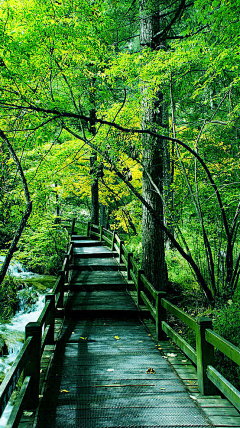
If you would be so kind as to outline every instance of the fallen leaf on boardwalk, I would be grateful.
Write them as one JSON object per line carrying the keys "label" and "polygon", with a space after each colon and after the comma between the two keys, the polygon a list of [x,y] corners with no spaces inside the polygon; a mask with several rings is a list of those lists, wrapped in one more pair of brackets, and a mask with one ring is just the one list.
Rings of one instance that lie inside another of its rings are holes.
{"label": "fallen leaf on boardwalk", "polygon": [[169,357],[164,356],[161,358],[167,359]]}
{"label": "fallen leaf on boardwalk", "polygon": [[69,391],[64,389],[60,391],[62,392],[60,393],[69,393]]}
{"label": "fallen leaf on boardwalk", "polygon": [[114,336],[115,339],[118,340],[121,338],[118,336]]}
{"label": "fallen leaf on boardwalk", "polygon": [[162,350],[162,348],[160,347],[157,348],[160,350]]}
{"label": "fallen leaf on boardwalk", "polygon": [[87,337],[80,337],[80,339],[85,340],[87,340]]}
{"label": "fallen leaf on boardwalk", "polygon": [[165,390],[165,388],[160,388],[161,390]]}
{"label": "fallen leaf on boardwalk", "polygon": [[33,414],[33,412],[24,411],[24,413],[23,411],[24,416],[32,416]]}
{"label": "fallen leaf on boardwalk", "polygon": [[75,332],[72,332],[72,334],[75,334]]}
{"label": "fallen leaf on boardwalk", "polygon": [[187,360],[182,360],[182,362],[187,362]]}
{"label": "fallen leaf on boardwalk", "polygon": [[177,357],[177,354],[171,353],[167,353],[167,356],[170,357]]}
{"label": "fallen leaf on boardwalk", "polygon": [[148,334],[148,336],[151,336],[151,334]]}
{"label": "fallen leaf on boardwalk", "polygon": [[154,369],[152,368],[148,368],[146,372],[146,373],[151,374],[155,374],[156,373]]}
{"label": "fallen leaf on boardwalk", "polygon": [[143,341],[139,341],[139,343],[143,343]]}

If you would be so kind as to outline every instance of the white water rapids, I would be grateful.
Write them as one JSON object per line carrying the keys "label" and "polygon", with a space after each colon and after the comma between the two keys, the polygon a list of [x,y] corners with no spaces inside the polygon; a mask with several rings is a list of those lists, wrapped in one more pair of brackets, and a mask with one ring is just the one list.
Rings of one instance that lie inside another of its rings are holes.
{"label": "white water rapids", "polygon": [[[0,358],[0,372],[6,374],[10,368],[12,363],[16,358],[23,345],[25,328],[26,324],[30,322],[36,322],[44,306],[45,296],[37,292],[38,300],[31,308],[29,313],[29,307],[25,309],[22,305],[21,310],[17,313],[6,323],[0,323],[0,333],[3,337],[8,347],[9,354]],[[41,278],[42,276],[28,271],[23,267],[21,263],[17,261],[13,261],[8,270],[8,274],[20,279],[33,278]],[[0,420],[0,428],[4,428],[5,427],[12,408],[11,404],[8,404]],[[4,257],[0,255],[0,265],[4,262]],[[27,289],[31,291],[31,288]]]}

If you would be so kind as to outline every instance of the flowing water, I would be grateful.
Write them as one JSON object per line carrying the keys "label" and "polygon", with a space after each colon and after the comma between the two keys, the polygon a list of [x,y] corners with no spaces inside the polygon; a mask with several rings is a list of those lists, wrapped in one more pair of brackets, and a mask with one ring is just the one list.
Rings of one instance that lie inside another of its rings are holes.
{"label": "flowing water", "polygon": [[[9,354],[0,358],[0,373],[6,374],[10,368],[12,363],[16,358],[23,345],[25,327],[28,322],[36,322],[44,306],[45,296],[37,292],[31,287],[27,290],[33,293],[38,300],[30,307],[23,304],[24,299],[21,299],[21,294],[22,290],[19,291],[19,295],[20,311],[13,316],[8,323],[0,322],[0,334],[4,339],[8,347]],[[8,270],[8,274],[19,279],[42,278],[42,276],[26,270],[19,261],[13,261]],[[0,420],[0,428],[5,427],[12,408],[11,404],[8,404]],[[5,258],[0,255],[0,266]]]}

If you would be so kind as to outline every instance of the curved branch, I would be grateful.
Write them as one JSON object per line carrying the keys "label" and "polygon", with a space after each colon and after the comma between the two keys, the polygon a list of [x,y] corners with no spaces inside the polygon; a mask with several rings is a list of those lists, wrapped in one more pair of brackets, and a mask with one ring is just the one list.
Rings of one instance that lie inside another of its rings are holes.
{"label": "curved branch", "polygon": [[[208,287],[204,278],[197,265],[191,256],[187,254],[178,242],[168,229],[161,221],[155,211],[152,207],[134,187],[130,182],[126,180],[125,176],[120,172],[109,156],[98,147],[90,141],[85,141],[93,150],[97,152],[111,164],[116,174],[127,186],[131,191],[142,203],[145,206],[155,219],[159,226],[165,233],[174,246],[186,261],[190,264],[193,269],[195,273],[199,283],[202,287],[206,295],[210,302],[213,302],[213,297],[211,291]],[[81,140],[84,140],[81,136],[76,133],[68,128],[67,126],[63,126],[64,129],[72,135]]]}
{"label": "curved branch", "polygon": [[[147,134],[158,138],[163,139],[177,143],[183,147],[193,155],[199,162],[202,166],[205,171],[212,186],[215,192],[217,198],[221,213],[226,234],[229,242],[231,242],[231,237],[225,211],[220,194],[217,187],[207,166],[201,157],[192,149],[185,143],[178,139],[163,135],[157,133],[149,129],[144,130],[136,128],[127,128],[113,122],[102,119],[95,118],[95,121],[101,124],[113,127],[121,131],[126,133]],[[61,111],[54,109],[45,109],[31,105],[26,107],[17,105],[12,106],[8,104],[2,104],[11,109],[24,109],[51,114],[57,115],[62,117],[80,119],[88,122],[92,121],[90,117],[83,115],[79,115],[72,112]]]}

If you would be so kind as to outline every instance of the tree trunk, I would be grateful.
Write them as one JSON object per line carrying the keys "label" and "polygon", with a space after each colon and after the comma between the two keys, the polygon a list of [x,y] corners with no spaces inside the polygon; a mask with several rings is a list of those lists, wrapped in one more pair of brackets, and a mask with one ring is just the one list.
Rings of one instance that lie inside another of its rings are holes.
{"label": "tree trunk", "polygon": [[[90,172],[93,176],[92,180],[91,191],[91,223],[94,224],[98,225],[99,223],[99,202],[98,187],[97,166],[97,153],[93,152],[91,157],[90,158]],[[94,108],[90,110],[90,116],[91,120],[90,125],[90,131],[94,137],[96,134],[96,127],[95,129],[96,120],[95,122],[96,116],[96,112],[95,108]],[[95,102],[94,98],[92,101]]]}
{"label": "tree trunk", "polygon": [[99,208],[98,187],[98,179],[96,173],[97,153],[94,153],[90,158],[90,167],[93,175],[91,189],[91,223],[94,224],[98,225],[99,221]]}
{"label": "tree trunk", "polygon": [[[164,223],[164,213],[163,200],[156,191],[149,180],[148,176],[149,174],[163,196],[164,190],[164,182],[166,178],[166,159],[168,158],[166,141],[145,134],[142,138],[143,150],[143,155],[142,160],[144,169],[143,172],[143,197],[147,202],[158,214],[160,220]],[[163,290],[166,288],[167,276],[164,247],[164,234],[150,212],[143,205],[142,226],[142,266],[149,281],[154,285],[156,289]],[[140,0],[140,42],[141,48],[149,47],[154,50],[159,49],[160,40],[155,35],[160,32],[162,23],[159,11],[159,0],[150,1],[146,0]],[[142,120],[142,128],[155,130],[157,126],[167,127],[167,112],[162,93],[160,91],[154,99],[149,99],[147,86],[143,83],[142,87],[143,97]]]}

